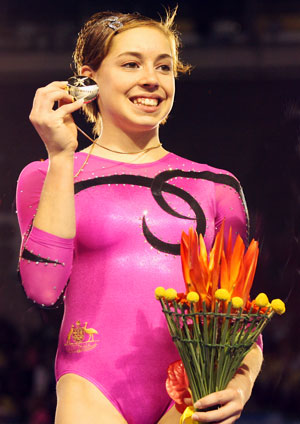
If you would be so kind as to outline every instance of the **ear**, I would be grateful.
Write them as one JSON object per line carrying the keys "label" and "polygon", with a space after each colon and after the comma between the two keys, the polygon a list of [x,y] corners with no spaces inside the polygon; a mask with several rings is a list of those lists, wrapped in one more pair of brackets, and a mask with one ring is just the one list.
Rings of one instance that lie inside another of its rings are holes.
{"label": "ear", "polygon": [[85,65],[83,66],[82,66],[81,70],[80,75],[87,76],[93,79],[95,73],[89,66]]}

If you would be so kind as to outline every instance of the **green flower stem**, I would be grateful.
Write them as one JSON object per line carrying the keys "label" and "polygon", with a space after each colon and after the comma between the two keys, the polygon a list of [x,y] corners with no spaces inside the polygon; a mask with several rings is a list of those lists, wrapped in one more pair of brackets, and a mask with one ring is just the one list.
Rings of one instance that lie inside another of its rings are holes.
{"label": "green flower stem", "polygon": [[197,399],[197,385],[195,375],[190,358],[190,353],[187,348],[186,343],[176,341],[176,345],[184,365],[185,370],[187,374],[190,388],[192,392],[194,403]]}
{"label": "green flower stem", "polygon": [[[191,355],[191,351],[190,344],[183,341],[186,337],[190,336],[189,335],[189,330],[186,324],[185,314],[183,310],[177,302],[173,301],[174,312],[173,317],[174,315],[174,321],[176,320],[177,329],[181,336],[177,341],[178,349],[186,371],[188,376],[189,383],[193,394],[193,398],[197,396],[198,392],[197,388],[196,377],[192,367],[193,363],[190,360]],[[178,309],[179,308],[182,321],[180,323]]]}
{"label": "green flower stem", "polygon": [[209,389],[209,393],[213,392],[215,388],[215,364],[216,348],[218,332],[218,316],[219,306],[218,302],[216,302],[215,307],[215,312],[212,316],[212,339],[210,345],[211,353],[209,371],[209,383],[208,385]]}
{"label": "green flower stem", "polygon": [[230,345],[233,345],[236,338],[236,335],[239,329],[241,322],[242,313],[242,309],[241,307],[238,313],[233,319],[235,320],[231,332],[230,341]]}
{"label": "green flower stem", "polygon": [[263,314],[261,319],[259,323],[252,333],[252,339],[254,342],[256,341],[258,337],[262,332],[273,316],[274,315],[274,311],[270,312],[272,308],[268,308],[266,312]]}
{"label": "green flower stem", "polygon": [[[203,332],[204,344],[203,348],[204,352],[204,361],[206,365],[206,369],[205,367],[206,373],[204,374],[207,374],[208,370],[209,357],[209,352],[206,346],[208,346],[209,342],[208,327],[207,312],[206,305],[205,301],[203,301],[202,306],[203,313],[201,317],[200,315],[200,322],[202,317],[203,319]],[[207,382],[208,385],[208,379],[206,375],[205,381]]]}
{"label": "green flower stem", "polygon": [[216,391],[221,390],[225,387],[221,386],[222,377],[227,368],[223,368],[225,358],[226,358],[228,350],[225,345],[228,338],[228,331],[229,323],[231,318],[230,314],[232,306],[231,300],[228,304],[226,315],[223,321],[221,331],[220,349],[218,353],[218,363],[217,367],[216,386]]}
{"label": "green flower stem", "polygon": [[201,320],[199,315],[195,311],[194,305],[195,304],[191,303],[191,313],[188,315],[192,318],[193,322],[194,336],[194,340],[198,342],[196,346],[197,361],[200,365],[201,371],[201,383],[203,387],[201,394],[202,395],[201,397],[208,393],[207,382],[205,378],[202,377],[205,375],[206,366],[205,355],[205,351],[203,348],[203,335],[201,331]]}
{"label": "green flower stem", "polygon": [[[182,334],[180,321],[179,317],[182,313],[182,311],[180,307],[176,301],[174,299],[172,302],[174,310],[174,314],[172,315],[177,329],[179,330],[180,334]],[[178,308],[179,306],[180,313],[178,313]]]}
{"label": "green flower stem", "polygon": [[251,336],[252,333],[255,328],[259,322],[260,315],[258,311],[258,314],[252,314],[252,316],[250,320],[250,322],[246,327],[242,334],[241,335],[240,340],[243,345],[249,338],[249,334]]}
{"label": "green flower stem", "polygon": [[235,340],[233,341],[233,345],[241,344],[242,337],[244,333],[245,330],[249,324],[250,319],[250,313],[248,314],[244,314],[242,317],[242,324],[241,326],[238,330],[237,336]]}
{"label": "green flower stem", "polygon": [[[196,383],[198,383],[195,393],[193,393],[193,400],[195,396],[196,397],[195,401],[199,399],[201,397],[201,393],[203,393],[204,389],[201,369],[198,362],[194,344],[192,338],[191,340],[190,330],[186,321],[186,314],[183,318],[183,323],[187,340],[188,340],[187,345],[191,355],[194,371],[195,369],[196,376],[195,374]],[[199,384],[199,388],[198,390],[198,386]]]}
{"label": "green flower stem", "polygon": [[[202,334],[200,329],[199,316],[195,311],[194,305],[195,304],[191,303],[190,308],[190,312],[189,316],[191,317],[193,321],[194,337],[196,340],[200,340],[203,341],[203,339]],[[196,319],[196,315],[197,317],[198,319]]]}
{"label": "green flower stem", "polygon": [[170,308],[170,306],[168,301],[163,301],[164,309],[168,324],[170,333],[171,333],[172,337],[175,337],[176,339],[180,339],[181,334],[180,327],[179,329],[174,321],[173,316],[174,315]]}
{"label": "green flower stem", "polygon": [[226,372],[223,377],[222,384],[222,389],[225,389],[235,374],[237,370],[240,366],[244,358],[249,351],[250,351],[251,347],[250,347],[245,351],[244,349],[243,352],[236,353],[233,360],[227,364],[226,368]]}
{"label": "green flower stem", "polygon": [[166,316],[169,329],[171,335],[177,348],[183,362],[186,371],[188,376],[190,387],[192,392],[195,397],[195,401],[199,398],[197,386],[195,377],[194,372],[192,368],[192,364],[190,361],[190,356],[189,347],[181,340],[185,338],[180,324],[177,306],[179,305],[174,301],[173,303],[174,311],[171,311],[169,301],[162,301],[161,303]]}
{"label": "green flower stem", "polygon": [[243,344],[248,343],[246,342],[250,341],[254,342],[258,336],[257,328],[258,329],[262,326],[263,326],[264,322],[267,318],[266,314],[261,314],[260,311],[262,309],[259,309],[258,313],[252,315],[250,319],[250,323],[243,332],[242,336],[239,341]]}

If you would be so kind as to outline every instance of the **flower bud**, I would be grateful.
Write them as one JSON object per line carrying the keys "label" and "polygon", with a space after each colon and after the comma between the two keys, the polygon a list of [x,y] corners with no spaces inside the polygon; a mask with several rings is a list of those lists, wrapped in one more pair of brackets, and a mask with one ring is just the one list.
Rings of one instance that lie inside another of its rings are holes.
{"label": "flower bud", "polygon": [[269,305],[269,300],[266,294],[265,293],[261,293],[256,297],[255,302],[255,304],[260,308],[261,308],[265,307]]}
{"label": "flower bud", "polygon": [[282,300],[278,299],[274,299],[273,301],[272,299],[271,305],[273,309],[277,314],[282,315],[284,312],[285,314],[286,307],[285,309],[285,304]]}
{"label": "flower bud", "polygon": [[240,309],[243,305],[243,299],[237,296],[231,299],[232,301],[232,307],[236,309]]}
{"label": "flower bud", "polygon": [[155,290],[155,295],[156,299],[160,299],[164,297],[165,297],[165,292],[166,292],[164,288],[162,287],[157,287]]}
{"label": "flower bud", "polygon": [[177,296],[177,293],[175,289],[171,288],[170,288],[165,291],[165,299],[169,301],[175,300]]}
{"label": "flower bud", "polygon": [[229,298],[229,292],[225,289],[219,289],[217,290],[216,290],[215,294],[215,298],[222,301],[227,301]]}
{"label": "flower bud", "polygon": [[187,294],[187,299],[190,303],[194,303],[198,302],[200,298],[198,293],[193,291],[192,291]]}

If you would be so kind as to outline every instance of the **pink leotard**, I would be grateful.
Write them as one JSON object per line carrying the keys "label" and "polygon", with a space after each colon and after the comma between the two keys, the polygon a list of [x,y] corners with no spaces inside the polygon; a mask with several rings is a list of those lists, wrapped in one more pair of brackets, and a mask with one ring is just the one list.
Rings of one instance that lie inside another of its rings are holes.
{"label": "pink leotard", "polygon": [[[31,163],[22,172],[18,181],[17,202],[18,216],[23,238],[20,265],[22,282],[28,297],[43,305],[53,305],[64,290],[64,316],[61,327],[55,367],[57,380],[65,373],[75,373],[89,380],[108,398],[130,424],[156,424],[171,404],[165,389],[168,365],[178,359],[178,354],[169,334],[159,302],[155,300],[154,291],[157,286],[172,287],[182,293],[185,289],[182,274],[179,247],[181,232],[193,226],[203,233],[207,248],[211,247],[215,235],[224,217],[227,232],[230,226],[246,240],[247,236],[247,214],[240,185],[236,179],[228,172],[190,161],[170,153],[158,161],[144,164],[128,164],[101,158],[91,155],[83,170],[75,180],[76,236],[74,240],[64,239],[47,233],[31,226],[47,171],[48,161]],[[86,153],[76,153],[75,158],[75,174],[86,158]]]}

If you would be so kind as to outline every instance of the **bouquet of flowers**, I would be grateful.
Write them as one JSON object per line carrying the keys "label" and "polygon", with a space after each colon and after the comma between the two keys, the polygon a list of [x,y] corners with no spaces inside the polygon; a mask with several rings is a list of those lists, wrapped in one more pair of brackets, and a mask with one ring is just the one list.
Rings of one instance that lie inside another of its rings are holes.
{"label": "bouquet of flowers", "polygon": [[232,232],[230,228],[226,250],[224,246],[224,222],[208,255],[202,235],[198,235],[191,227],[188,234],[183,232],[181,242],[181,256],[183,272],[187,293],[177,293],[172,287],[166,290],[162,287],[157,287],[155,294],[160,303],[167,322],[170,333],[182,360],[171,365],[168,370],[167,391],[176,403],[176,408],[183,413],[181,423],[189,421],[194,409],[184,405],[183,399],[189,390],[194,402],[207,394],[224,389],[232,378],[262,331],[275,313],[284,314],[286,305],[279,299],[275,299],[270,303],[266,294],[261,293],[251,302],[249,295],[255,273],[259,251],[257,241],[252,240],[247,250],[239,234],[234,244],[232,242]]}

